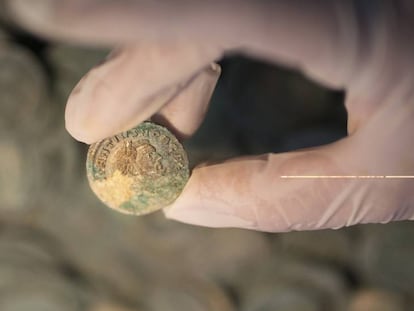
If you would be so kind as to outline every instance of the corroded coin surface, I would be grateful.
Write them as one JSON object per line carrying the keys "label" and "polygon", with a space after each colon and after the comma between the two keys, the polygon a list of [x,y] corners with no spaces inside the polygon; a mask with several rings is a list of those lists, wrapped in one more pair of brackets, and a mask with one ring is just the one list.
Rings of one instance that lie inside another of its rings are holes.
{"label": "corroded coin surface", "polygon": [[183,189],[189,177],[188,159],[185,150],[172,133],[162,126],[149,122],[143,122],[135,128],[96,143],[90,146],[87,158],[87,173],[90,186],[95,193],[106,205],[123,213],[138,215],[146,214],[167,206],[175,200]]}

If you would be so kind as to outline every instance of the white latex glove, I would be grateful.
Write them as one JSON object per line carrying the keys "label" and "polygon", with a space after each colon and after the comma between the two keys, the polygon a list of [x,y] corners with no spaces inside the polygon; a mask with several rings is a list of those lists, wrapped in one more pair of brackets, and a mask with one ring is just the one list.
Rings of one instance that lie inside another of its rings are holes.
{"label": "white latex glove", "polygon": [[414,179],[283,179],[280,175],[414,175],[414,2],[410,0],[380,1],[318,0],[314,1],[222,0],[170,0],[166,1],[120,0],[107,1],[89,0],[10,0],[9,4],[22,24],[46,36],[89,44],[123,45],[104,64],[91,70],[80,82],[68,100],[66,115],[66,128],[78,140],[90,143],[132,127],[156,113],[163,115],[180,134],[190,136],[201,122],[219,73],[208,65],[228,51],[237,50],[247,54],[295,67],[325,85],[346,90],[346,106],[348,113],[348,137],[329,145],[295,152],[234,159],[218,164],[196,168],[182,194],[165,212],[167,217],[192,224],[215,227],[238,227],[267,231],[280,231],[333,228],[361,223],[384,222],[414,218]]}

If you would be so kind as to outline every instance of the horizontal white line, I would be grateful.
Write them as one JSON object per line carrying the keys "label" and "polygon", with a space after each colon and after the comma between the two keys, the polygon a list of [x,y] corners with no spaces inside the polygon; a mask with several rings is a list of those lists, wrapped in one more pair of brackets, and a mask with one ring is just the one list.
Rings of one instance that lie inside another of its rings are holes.
{"label": "horizontal white line", "polygon": [[414,179],[414,175],[282,175],[281,178],[290,179]]}

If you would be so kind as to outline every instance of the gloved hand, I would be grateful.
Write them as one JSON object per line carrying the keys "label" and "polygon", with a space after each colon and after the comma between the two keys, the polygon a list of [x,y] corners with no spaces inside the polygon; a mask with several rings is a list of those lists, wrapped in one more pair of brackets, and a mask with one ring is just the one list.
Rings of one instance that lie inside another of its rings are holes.
{"label": "gloved hand", "polygon": [[189,223],[213,227],[237,227],[268,231],[283,231],[342,227],[359,223],[388,222],[393,220],[414,219],[414,179],[406,178],[369,179],[353,178],[325,179],[283,179],[281,175],[414,175],[414,4],[411,0],[379,1],[318,0],[308,1],[190,0],[151,1],[43,0],[10,0],[9,4],[18,19],[31,29],[47,36],[89,44],[122,45],[103,64],[91,70],[79,83],[69,98],[66,113],[66,127],[77,140],[90,143],[131,127],[156,113],[161,115],[183,136],[190,136],[200,124],[219,73],[210,63],[227,52],[237,50],[247,54],[294,67],[327,86],[346,90],[346,106],[348,113],[348,137],[329,145],[293,152],[232,159],[222,163],[196,168],[182,194],[165,212],[167,217]]}

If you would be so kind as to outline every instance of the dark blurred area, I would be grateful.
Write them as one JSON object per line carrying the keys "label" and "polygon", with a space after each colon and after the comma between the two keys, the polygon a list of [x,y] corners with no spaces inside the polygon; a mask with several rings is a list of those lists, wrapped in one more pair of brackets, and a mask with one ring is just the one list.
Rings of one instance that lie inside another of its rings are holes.
{"label": "dark blurred area", "polygon": [[[109,52],[47,42],[19,30],[2,18],[0,30],[0,311],[159,311],[337,311],[411,311],[414,300],[414,245],[409,238],[414,232],[412,224],[403,222],[386,225],[367,225],[338,230],[268,234],[243,230],[199,228],[166,220],[160,212],[144,217],[125,216],[106,208],[94,197],[87,184],[84,165],[87,146],[74,141],[64,130],[64,109],[66,98],[79,79]],[[185,143],[193,165],[208,160],[218,160],[244,154],[257,154],[265,152],[280,152],[332,142],[346,135],[346,113],[343,106],[343,94],[325,89],[307,80],[299,73],[235,55],[222,60],[222,74],[205,121],[195,136]]]}

